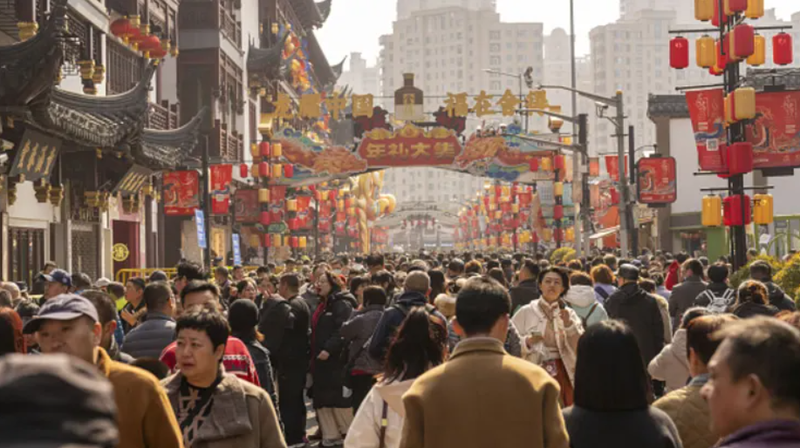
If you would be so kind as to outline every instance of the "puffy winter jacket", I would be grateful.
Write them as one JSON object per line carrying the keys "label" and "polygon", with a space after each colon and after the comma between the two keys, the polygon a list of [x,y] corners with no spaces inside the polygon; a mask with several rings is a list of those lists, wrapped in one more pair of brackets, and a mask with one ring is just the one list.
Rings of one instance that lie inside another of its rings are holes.
{"label": "puffy winter jacket", "polygon": [[386,448],[397,448],[400,443],[405,416],[405,411],[402,399],[403,394],[408,391],[415,380],[408,380],[403,382],[381,383],[374,386],[360,406],[349,428],[344,444],[344,448],[376,448],[380,446],[380,433],[384,402],[387,406],[387,425],[384,440]]}
{"label": "puffy winter jacket", "polygon": [[369,355],[366,344],[373,333],[384,312],[384,305],[370,305],[363,309],[355,312],[351,318],[341,327],[340,334],[348,348],[348,361],[353,369],[372,374],[380,373],[382,365]]}
{"label": "puffy winter jacket", "polygon": [[657,356],[652,359],[648,366],[648,371],[654,379],[666,382],[666,387],[668,392],[682,388],[686,385],[690,376],[689,367],[687,356],[687,350],[686,329],[679,329],[675,334],[672,342],[664,347]]}
{"label": "puffy winter jacket", "polygon": [[607,320],[608,316],[603,305],[596,300],[595,291],[592,287],[583,285],[570,286],[570,289],[565,297],[565,300],[583,322],[585,327]]}
{"label": "puffy winter jacket", "polygon": [[796,304],[794,302],[781,288],[772,281],[769,281],[764,283],[768,290],[769,300],[770,304],[781,311],[791,311],[793,312],[797,310]]}
{"label": "puffy winter jacket", "polygon": [[135,358],[149,357],[158,359],[165,348],[172,343],[175,338],[175,330],[176,324],[175,320],[163,313],[152,311],[147,311],[144,322],[131,330],[125,337],[121,350]]}
{"label": "puffy winter jacket", "polygon": [[717,443],[718,439],[710,429],[710,410],[708,405],[701,395],[702,383],[693,384],[671,392],[654,403],[654,407],[663,411],[671,418],[677,428],[684,448],[711,448]]}

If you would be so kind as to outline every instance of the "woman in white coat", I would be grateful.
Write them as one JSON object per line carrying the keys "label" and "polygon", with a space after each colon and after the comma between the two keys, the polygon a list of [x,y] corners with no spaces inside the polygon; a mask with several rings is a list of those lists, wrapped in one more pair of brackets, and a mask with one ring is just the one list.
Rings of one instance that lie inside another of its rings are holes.
{"label": "woman in white coat", "polygon": [[564,299],[570,287],[568,271],[557,267],[549,267],[541,272],[538,278],[538,282],[542,297],[519,309],[512,319],[524,339],[523,350],[524,358],[542,367],[559,382],[561,389],[561,406],[566,407],[573,405],[573,385],[577,354],[577,343],[583,331],[580,319],[574,310],[566,306]]}
{"label": "woman in white coat", "polygon": [[401,396],[411,387],[415,379],[430,369],[444,362],[446,358],[448,333],[446,322],[421,306],[410,311],[400,328],[394,341],[388,350],[383,374],[361,404],[349,429],[344,444],[344,448],[397,448],[400,442],[405,414]]}

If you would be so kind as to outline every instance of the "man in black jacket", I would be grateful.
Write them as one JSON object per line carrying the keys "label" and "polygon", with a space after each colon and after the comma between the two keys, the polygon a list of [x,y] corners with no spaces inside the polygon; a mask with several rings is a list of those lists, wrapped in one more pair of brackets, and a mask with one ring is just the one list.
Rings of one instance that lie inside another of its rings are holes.
{"label": "man in black jacket", "polygon": [[539,264],[530,259],[524,259],[518,272],[519,284],[509,289],[512,306],[511,310],[513,315],[518,309],[539,298],[538,278],[540,270]]}
{"label": "man in black jacket", "polygon": [[624,284],[607,299],[605,306],[609,318],[623,320],[630,326],[637,340],[645,366],[649,365],[650,361],[661,351],[664,345],[664,327],[657,299],[643,290],[638,284],[639,270],[635,266],[628,264],[622,264],[619,269],[618,276]]}
{"label": "man in black jacket", "polygon": [[[400,326],[408,313],[412,308],[428,305],[427,297],[430,292],[430,279],[427,273],[422,271],[414,271],[408,274],[404,284],[404,291],[393,305],[386,310],[374,331],[368,350],[369,355],[382,362],[390,344]],[[437,310],[430,311],[436,314],[445,322],[447,321]]]}
{"label": "man in black jacket", "polygon": [[749,268],[751,279],[761,281],[767,288],[769,299],[769,304],[777,308],[781,311],[796,311],[796,305],[792,299],[777,285],[772,280],[772,267],[767,261],[759,260],[752,263]]}
{"label": "man in black jacket", "polygon": [[270,353],[273,369],[277,372],[279,405],[279,411],[285,427],[285,435],[287,446],[303,446],[306,431],[306,410],[304,400],[304,391],[310,353],[309,333],[310,329],[310,313],[307,303],[299,296],[300,282],[299,276],[294,273],[287,273],[281,276],[278,287],[280,297],[274,296],[267,299],[261,311],[259,330],[264,336],[264,344]]}

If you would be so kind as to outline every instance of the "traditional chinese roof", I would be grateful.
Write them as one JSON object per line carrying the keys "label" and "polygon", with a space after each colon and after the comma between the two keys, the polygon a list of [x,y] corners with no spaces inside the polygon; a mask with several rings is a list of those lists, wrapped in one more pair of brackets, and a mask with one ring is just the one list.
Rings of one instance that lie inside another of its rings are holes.
{"label": "traditional chinese roof", "polygon": [[160,130],[144,129],[141,135],[139,148],[134,151],[134,156],[149,167],[168,168],[173,168],[185,160],[193,151],[197,143],[200,130],[208,109],[204,107],[188,122],[179,128],[171,130]]}
{"label": "traditional chinese roof", "polygon": [[313,70],[321,89],[325,91],[325,87],[332,83],[335,83],[341,73],[337,75],[329,63],[317,39],[313,32],[308,32],[306,37],[308,40],[309,59],[313,65]]}
{"label": "traditional chinese roof", "polygon": [[291,0],[292,6],[300,21],[303,28],[310,31],[312,28],[320,28],[330,13],[332,0],[326,0],[316,3],[312,0]]}
{"label": "traditional chinese roof", "polygon": [[748,86],[753,87],[758,91],[762,91],[769,86],[782,86],[787,90],[800,90],[800,70],[788,68],[766,69],[758,69],[748,68],[745,83]]}
{"label": "traditional chinese roof", "polygon": [[67,0],[52,0],[49,16],[41,31],[28,40],[6,46],[0,46],[0,111],[11,112],[18,112],[51,88],[58,74],[63,58],[63,37],[65,29],[65,17],[67,9]]}
{"label": "traditional chinese roof", "polygon": [[145,69],[142,78],[137,85],[128,91],[117,95],[101,96],[87,95],[54,88],[50,91],[47,100],[41,104],[32,106],[30,114],[33,125],[55,135],[89,147],[115,147],[122,143],[136,143],[144,127],[145,118],[149,108],[148,97],[151,79],[155,71],[155,65],[151,63]]}
{"label": "traditional chinese roof", "polygon": [[281,40],[268,48],[260,48],[251,44],[248,52],[247,67],[248,73],[255,74],[272,79],[279,77],[283,65],[282,52],[285,42],[290,33],[285,33]]}
{"label": "traditional chinese roof", "polygon": [[689,118],[688,104],[687,106],[685,95],[681,94],[675,95],[654,95],[650,94],[648,100],[648,116],[651,120],[657,118]]}
{"label": "traditional chinese roof", "polygon": [[330,67],[336,82],[340,78],[344,70],[344,67],[347,57],[348,56],[345,56],[340,63],[339,63]]}

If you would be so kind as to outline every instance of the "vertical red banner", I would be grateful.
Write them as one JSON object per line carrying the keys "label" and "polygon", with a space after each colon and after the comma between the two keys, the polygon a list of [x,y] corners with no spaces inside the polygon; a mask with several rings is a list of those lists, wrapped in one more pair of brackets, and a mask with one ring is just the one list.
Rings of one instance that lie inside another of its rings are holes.
{"label": "vertical red banner", "polygon": [[211,183],[212,199],[212,214],[217,215],[226,215],[229,213],[230,197],[230,185],[232,180],[233,166],[228,163],[223,165],[212,165],[210,168]]}
{"label": "vertical red banner", "polygon": [[[615,155],[605,155],[606,168],[609,175],[614,182],[619,182],[619,167],[618,165],[619,157]],[[625,156],[625,174],[628,175],[628,158],[629,157]]]}
{"label": "vertical red banner", "polygon": [[727,171],[722,155],[725,149],[726,139],[724,124],[724,95],[722,89],[714,89],[699,91],[686,91],[686,99],[694,134],[697,149],[699,166],[701,170],[714,172]]}
{"label": "vertical red banner", "polygon": [[164,209],[167,216],[194,216],[194,210],[200,208],[199,193],[199,175],[197,171],[174,171],[165,173],[163,179]]}
{"label": "vertical red banner", "polygon": [[800,166],[800,91],[787,91],[785,92],[772,92],[758,93],[756,97],[756,118],[752,126],[746,126],[747,141],[753,144],[755,168],[794,167]]}

